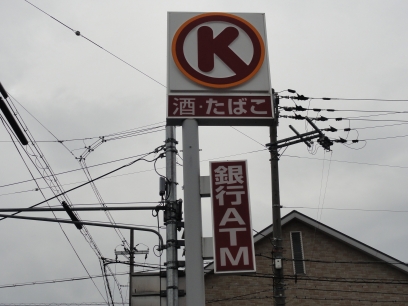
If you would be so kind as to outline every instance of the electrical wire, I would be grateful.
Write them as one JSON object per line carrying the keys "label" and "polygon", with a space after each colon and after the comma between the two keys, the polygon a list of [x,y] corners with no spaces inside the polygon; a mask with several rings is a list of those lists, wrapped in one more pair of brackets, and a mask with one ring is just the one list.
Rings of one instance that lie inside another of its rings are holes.
{"label": "electrical wire", "polygon": [[[0,289],[16,287],[28,286],[37,285],[52,284],[66,282],[77,281],[86,280],[92,278],[98,278],[105,277],[102,275],[90,275],[92,276],[72,277],[74,278],[57,279],[40,281],[36,281],[30,282],[20,283],[8,284],[0,285]],[[120,273],[116,273],[116,275],[127,275],[130,273],[126,272],[118,272]]]}
{"label": "electrical wire", "polygon": [[[408,166],[404,166],[381,164],[369,163],[348,161],[342,160],[337,160],[333,159],[330,161],[334,162],[343,163],[365,165],[370,166],[387,167],[391,168],[408,169]],[[209,159],[199,161],[204,162],[212,160],[221,159],[236,156],[249,154],[267,151],[267,149],[262,150],[258,150],[246,152],[230,155],[220,157],[216,157]],[[89,166],[87,167],[90,168],[111,163],[136,157],[143,154],[138,155],[120,159],[102,163]],[[293,155],[284,155],[285,157],[303,159],[318,160],[322,160],[321,158],[317,158],[301,156]],[[118,177],[146,172],[152,171],[154,170],[145,170],[141,171],[138,171],[120,175],[113,176],[106,178],[101,179],[108,179]],[[30,180],[25,180],[0,186],[2,188],[24,183],[33,181],[33,179],[28,179]],[[60,175],[72,172],[82,170],[80,169],[76,169],[54,174],[56,175]],[[72,183],[65,184],[63,185],[68,185],[77,183],[81,182],[76,182]],[[34,179],[39,179],[38,177]]]}
{"label": "electrical wire", "polygon": [[320,207],[320,215],[318,219],[318,221],[321,220],[322,216],[323,209],[324,207],[325,201],[327,190],[328,183],[330,174],[331,162],[333,153],[331,150],[330,154],[330,158],[327,173],[326,181],[324,190],[323,195],[322,203]]}
{"label": "electrical wire", "polygon": [[[122,161],[125,160],[132,159],[138,157],[146,155],[144,154],[137,154],[139,155],[135,155],[128,157],[122,158],[106,162],[99,163],[94,165],[87,166],[87,168],[91,168],[109,164]],[[33,178],[28,180],[26,180],[8,184],[2,185],[1,184],[0,188],[7,187],[15,185],[33,181]],[[82,168],[78,168],[76,169],[69,170],[54,174],[56,176],[60,175],[84,170]],[[147,170],[138,172],[139,173],[149,171],[153,171],[151,170]],[[45,175],[44,178],[51,177],[46,175]],[[41,177],[39,178],[35,178],[34,180],[39,179],[41,179]]]}
{"label": "electrical wire", "polygon": [[[408,166],[401,166],[382,164],[367,163],[359,162],[354,162],[350,161],[338,160],[332,159],[332,162],[346,163],[353,164],[366,165],[371,166],[388,167],[393,168],[408,169]],[[285,155],[285,157],[294,158],[304,159],[319,160],[323,160],[320,158],[306,157],[302,156],[290,155]]]}
{"label": "electrical wire", "polygon": [[297,96],[279,96],[280,99],[294,99],[302,101],[305,101],[310,99],[313,100],[333,100],[352,101],[370,101],[391,102],[408,102],[408,99],[389,99],[369,98],[348,98],[328,97],[307,97],[298,94]]}
{"label": "electrical wire", "polygon": [[[326,121],[330,120],[339,121],[347,120],[354,121],[358,121],[377,122],[395,122],[408,123],[408,120],[385,119],[361,119],[361,117],[336,117],[338,118],[332,117],[327,117],[321,116],[319,117],[310,118],[310,119],[316,121]],[[301,120],[305,119],[305,117],[297,114],[294,116],[280,115],[279,118]]]}
{"label": "electrical wire", "polygon": [[[381,164],[370,163],[347,161],[343,160],[339,160],[331,159],[332,162],[344,163],[364,165],[370,166],[387,167],[391,168],[408,169],[408,166],[404,166]],[[212,160],[221,159],[236,156],[249,154],[267,151],[267,149],[262,150],[258,150],[246,152],[230,155],[220,157],[216,157],[209,159],[199,161],[204,162]],[[142,173],[151,171],[155,171],[150,169],[151,170],[145,170],[139,171],[118,175],[102,178],[100,179],[109,179],[117,177]],[[138,155],[120,159],[102,163],[89,166],[87,167],[90,168],[124,160],[143,155],[142,154]],[[301,156],[291,155],[284,155],[280,155],[291,158],[305,159],[316,160],[322,160],[321,158],[317,158]],[[2,185],[0,187],[1,188],[12,186],[33,181],[33,179],[28,179],[30,180],[26,180],[8,184]],[[74,170],[70,170],[63,172],[57,173],[54,175],[60,175],[72,172],[82,170],[80,169],[75,169]],[[68,185],[79,183],[83,183],[84,181],[80,182],[75,182],[71,183],[63,184],[63,186]],[[39,177],[34,179],[40,179]]]}
{"label": "electrical wire", "polygon": [[[98,257],[99,258],[103,257],[99,249],[90,234],[84,226],[81,230],[81,232],[86,240],[90,245],[92,249]],[[45,156],[40,152],[38,152],[38,154],[45,162],[45,166],[41,168],[50,170],[50,174],[48,176],[53,178],[53,179],[57,184],[58,185],[59,184],[56,178],[53,174],[54,174],[49,166],[49,165],[45,160],[43,156]],[[61,193],[62,189],[60,185],[58,186],[60,194],[56,194],[55,190],[52,188],[51,189],[54,193],[55,196],[52,198],[58,198],[59,196],[63,196],[66,200],[66,201],[70,206],[70,202],[66,195],[67,192],[62,192]],[[34,148],[38,150],[40,148],[36,148],[35,143],[31,138],[29,134],[28,129],[22,121],[21,123],[19,119],[17,116],[17,120],[20,122],[21,126],[25,127],[24,131],[25,130],[34,147]],[[78,255],[75,249],[67,236],[64,231],[63,231],[66,237],[74,251],[77,255],[78,257]],[[123,298],[119,284],[114,275],[114,278],[117,284],[123,300]],[[91,279],[98,290],[100,292],[93,280]],[[79,220],[80,219],[77,213],[76,214],[75,214]],[[90,273],[86,270],[86,269],[85,265],[84,267],[88,274]],[[32,156],[38,156],[33,153]],[[87,183],[89,183],[93,182],[93,180],[92,180]],[[42,202],[47,202],[47,204],[49,199],[45,201]],[[0,221],[5,219],[3,217]],[[15,113],[19,113],[16,111],[15,109]],[[20,212],[18,212],[14,214],[18,214]],[[78,185],[75,189],[79,187]],[[48,181],[51,183],[51,180]],[[63,230],[61,226],[60,224],[61,229]],[[81,263],[83,262],[80,259]],[[42,177],[44,178],[43,174]],[[50,184],[49,186],[52,187]],[[73,189],[69,190],[72,191]],[[104,273],[103,269],[102,272]]]}
{"label": "electrical wire", "polygon": [[233,129],[246,137],[261,145],[262,147],[266,147],[265,145],[246,134],[234,127],[230,126]]}
{"label": "electrical wire", "polygon": [[296,105],[296,107],[292,107],[278,106],[279,109],[286,111],[311,111],[320,112],[324,111],[331,112],[352,112],[373,113],[378,113],[403,114],[408,113],[408,111],[400,111],[386,110],[388,111],[382,110],[362,110],[354,109],[356,110],[344,109],[334,109],[314,108],[310,108],[310,106],[306,108],[301,107],[303,106]]}
{"label": "electrical wire", "polygon": [[[106,208],[107,207],[104,200],[103,200],[102,196],[96,186],[94,182],[90,182],[92,181],[91,173],[90,175],[89,169],[86,168],[86,164],[84,159],[80,163],[90,184],[95,195],[101,206]],[[116,223],[110,211],[104,210],[105,214],[112,225],[115,225]],[[127,243],[126,239],[120,230],[120,229],[115,228],[115,231],[120,239],[126,243],[129,247],[128,241]]]}
{"label": "electrical wire", "polygon": [[[327,210],[346,211],[354,211],[373,212],[380,212],[399,213],[408,213],[408,210],[395,210],[375,209],[371,209],[351,208],[341,208],[327,207],[323,207],[325,208],[320,208],[323,209]],[[282,206],[283,208],[294,209],[319,209],[315,207],[298,206]]]}
{"label": "electrical wire", "polygon": [[[105,204],[114,205],[125,205],[142,204],[160,204],[163,202],[159,201],[130,201],[128,202],[105,202]],[[100,203],[86,203],[78,204],[80,203],[75,203],[74,206],[81,206],[85,205],[87,206],[100,205]]]}
{"label": "electrical wire", "polygon": [[76,303],[75,302],[71,303],[0,303],[0,306],[99,306],[97,305],[105,306],[107,305],[106,302],[80,302]]}
{"label": "electrical wire", "polygon": [[[63,234],[64,235],[75,254],[84,269],[88,275],[90,277],[90,273],[86,267],[72,243],[65,231],[60,223],[59,224],[60,228]],[[13,142],[17,151],[22,159],[27,169],[32,177],[33,179],[34,177],[31,171],[25,161],[22,155],[15,142]],[[9,134],[12,140],[12,135],[9,131],[11,128],[7,125],[2,117],[0,117],[1,120]],[[106,301],[106,300],[100,291],[95,282],[91,277],[91,280],[97,290],[101,296],[104,301]],[[27,133],[28,128],[27,130],[26,128],[26,133],[30,140],[31,135]],[[40,189],[41,194],[45,199],[45,196],[41,190]],[[47,204],[49,205],[48,201],[46,200],[42,202]],[[57,218],[54,212],[52,212],[53,215],[56,220]],[[39,187],[38,183],[35,179],[36,186]],[[2,218],[0,221],[4,220],[6,218]],[[15,213],[11,215],[14,215],[18,213]],[[25,150],[24,151],[27,153]]]}
{"label": "electrical wire", "polygon": [[[90,243],[92,248],[96,253],[99,258],[102,257],[99,248],[97,247],[89,233],[85,230],[85,236],[86,240]],[[113,137],[112,139],[121,139],[125,137],[129,137],[134,135],[134,131],[133,130],[133,135],[128,132],[130,131],[125,131],[126,135],[121,135],[117,133],[112,135],[117,137]],[[114,278],[117,284],[123,301],[123,297],[122,294],[121,289],[114,275]],[[108,284],[105,283],[107,291],[111,297],[111,292]],[[47,130],[52,136],[58,140],[56,136],[50,131],[47,128]],[[88,148],[88,152],[89,152],[93,151],[95,147],[96,148],[98,144],[92,148]],[[75,156],[64,144],[62,144],[71,154]],[[55,181],[55,178],[52,172],[48,176],[53,178]],[[104,142],[106,141],[102,138],[100,143],[99,144],[99,145]],[[84,162],[84,160],[81,155],[80,161]],[[54,193],[53,186],[49,186]],[[101,271],[106,274],[106,269],[105,269]],[[49,165],[46,164],[46,167],[50,170]],[[144,134],[147,134],[146,130],[143,130]],[[24,129],[27,133],[28,129],[28,128]],[[30,142],[34,145],[34,141]],[[42,174],[42,178],[44,179],[44,175]],[[39,156],[40,156],[44,155],[40,153]],[[72,243],[70,243],[72,248],[73,247]],[[140,135],[140,131],[136,131],[139,133]],[[37,156],[34,154],[33,152],[33,156]],[[67,200],[68,204],[69,204],[68,198]],[[63,196],[66,197],[65,193]],[[82,229],[81,232],[84,234]],[[67,239],[69,238],[66,235]],[[76,252],[77,256],[79,255]],[[97,285],[94,282],[95,286]],[[88,270],[87,273],[89,274]],[[44,169],[46,168],[41,168]],[[96,189],[95,187],[94,190]],[[61,195],[61,190],[60,193]],[[76,253],[75,249],[74,250]],[[85,266],[84,267],[86,270]],[[99,290],[97,287],[96,288]]]}
{"label": "electrical wire", "polygon": [[[353,290],[349,290],[331,289],[317,288],[297,287],[293,288],[296,289],[300,289],[308,291],[330,292],[350,293],[369,294],[379,294],[384,295],[403,296],[408,296],[408,293],[393,292],[377,291],[369,291]],[[288,287],[285,289],[289,290],[293,290],[292,288]]]}
{"label": "electrical wire", "polygon": [[367,129],[377,128],[388,127],[397,126],[404,125],[408,124],[408,123],[399,123],[397,124],[382,125],[378,126],[360,127],[356,127],[352,129],[358,130]]}
{"label": "electrical wire", "polygon": [[[371,264],[400,265],[404,265],[408,266],[408,263],[406,263],[399,261],[386,261],[382,260],[374,261],[355,261],[333,260],[327,260],[305,259],[299,259],[285,258],[281,258],[285,261],[292,262],[310,262],[314,263],[333,264],[349,264],[364,265]],[[255,255],[269,259],[274,259],[270,256],[266,256],[271,254],[269,253],[256,253]],[[263,254],[268,254],[266,255]]]}
{"label": "electrical wire", "polygon": [[[117,222],[116,225],[129,226],[133,227],[135,226],[149,228],[157,228],[157,226],[140,224],[133,224],[123,223]],[[95,220],[81,219],[80,221],[86,222],[90,222],[99,224],[103,225],[107,225],[111,224],[110,222],[102,221],[95,222]],[[71,224],[72,222],[72,220],[70,219],[64,219],[60,218],[61,221],[69,221]],[[160,228],[165,228],[164,226]]]}
{"label": "electrical wire", "polygon": [[408,99],[387,99],[369,98],[310,98],[315,100],[319,99],[324,100],[334,100],[351,101],[371,101],[390,102],[408,102]]}
{"label": "electrical wire", "polygon": [[[345,278],[337,277],[310,276],[306,275],[293,275],[289,274],[283,276],[287,280],[296,280],[297,282],[307,280],[311,281],[336,283],[371,284],[397,285],[408,285],[408,280],[404,279],[404,280],[391,279],[383,278],[363,278],[349,277]],[[255,274],[237,275],[241,277],[258,278],[266,278],[270,279],[274,278],[274,274],[256,273]]]}
{"label": "electrical wire", "polygon": [[51,18],[75,33],[75,35],[83,37],[86,40],[114,57],[128,66],[137,71],[148,78],[165,88],[167,88],[165,85],[160,82],[126,61],[121,58],[90,39],[87,37],[81,34],[80,31],[75,31],[75,30],[59,20],[52,16],[30,2],[26,0],[23,0],[34,7]]}
{"label": "electrical wire", "polygon": [[[295,107],[289,106],[278,106],[280,110],[294,112],[294,116],[282,115],[279,117],[300,120],[306,119],[304,116],[297,114],[297,112],[307,111],[307,117],[310,110],[319,113],[322,111],[334,112],[338,111],[371,113],[370,115],[351,117],[338,117],[334,118],[321,116],[319,117],[311,118],[312,120],[319,121],[335,120],[338,121],[347,120],[349,124],[348,128],[343,130],[348,132],[346,139],[341,138],[337,139],[330,139],[331,142],[341,143],[344,146],[350,149],[357,150],[361,150],[366,146],[368,141],[383,140],[408,137],[408,135],[402,135],[383,137],[360,139],[358,129],[350,127],[352,120],[375,121],[383,121],[402,122],[404,123],[396,124],[382,125],[382,127],[387,126],[394,126],[408,123],[407,120],[384,119],[379,120],[375,119],[365,119],[368,117],[404,114],[408,113],[408,111],[379,111],[371,110],[367,111],[363,110],[357,110],[347,109],[343,110],[316,108],[311,108],[310,105],[312,98],[306,97],[298,94],[298,96],[284,97],[290,99],[295,105]],[[351,130],[357,131],[357,138],[348,141],[347,139]],[[296,104],[295,99],[303,101],[309,101],[309,104],[307,108]],[[330,128],[324,130],[334,132],[338,130],[330,126]],[[309,153],[314,154],[317,152],[313,148],[309,149]],[[325,98],[325,100],[330,100],[330,98]]]}
{"label": "electrical wire", "polygon": [[[285,290],[295,290],[299,289],[309,291],[327,292],[340,293],[351,293],[374,294],[381,294],[397,296],[407,296],[407,293],[394,292],[372,291],[349,290],[331,289],[316,288],[300,287],[296,287],[292,288],[288,285]],[[262,296],[248,297],[248,296],[265,292],[270,291],[269,289],[259,291],[241,295],[237,295],[224,298],[210,300],[206,303],[213,303],[230,301],[241,300],[243,299],[248,300],[256,299],[273,298],[272,296]],[[353,299],[351,300],[360,301],[368,301],[362,298]],[[319,298],[319,300],[331,300],[331,297],[327,298]],[[347,298],[342,298],[340,297],[335,300],[350,300]],[[378,302],[386,302],[379,300],[373,299],[369,301]],[[249,275],[239,275],[242,276],[251,276]],[[296,295],[295,298],[299,298]],[[389,302],[397,301],[393,300]]]}
{"label": "electrical wire", "polygon": [[[206,304],[216,303],[218,302],[231,301],[238,300],[244,297],[247,297],[251,295],[267,292],[271,291],[271,289],[267,289],[265,290],[261,290],[249,293],[226,298],[216,299],[206,301]],[[252,297],[252,299],[257,299],[260,297]]]}
{"label": "electrical wire", "polygon": [[347,301],[351,302],[352,301],[362,303],[360,302],[379,303],[399,303],[406,304],[408,301],[408,300],[404,301],[396,300],[375,300],[356,298],[357,299],[347,298],[338,298],[330,297],[326,298],[308,297],[303,297],[295,296],[295,299],[304,300],[324,301]]}
{"label": "electrical wire", "polygon": [[[137,159],[113,170],[95,178],[89,181],[75,187],[65,191],[52,197],[40,202],[29,207],[27,208],[32,208],[42,204],[59,197],[84,186],[88,184],[104,177],[110,174],[118,171],[126,167],[130,166],[139,161],[143,160],[147,161],[143,158],[145,157],[155,152],[156,151],[152,151],[143,155],[143,157]],[[0,219],[0,221],[5,219],[3,218],[4,219]]]}

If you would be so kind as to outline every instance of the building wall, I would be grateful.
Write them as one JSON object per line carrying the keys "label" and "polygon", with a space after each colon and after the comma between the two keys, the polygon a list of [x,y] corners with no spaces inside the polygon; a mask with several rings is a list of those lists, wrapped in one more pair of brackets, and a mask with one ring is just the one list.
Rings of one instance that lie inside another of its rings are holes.
{"label": "building wall", "polygon": [[263,305],[271,305],[272,289],[272,280],[271,276],[272,270],[271,250],[272,246],[270,238],[264,238],[255,245],[255,253],[257,254],[261,253],[266,257],[256,256],[256,265],[257,271],[256,275],[248,275],[244,276],[240,275],[218,275],[210,274],[205,276],[206,298],[206,305],[226,306]]}
{"label": "building wall", "polygon": [[[408,275],[385,263],[377,263],[375,259],[301,222],[295,220],[283,226],[283,234],[284,258],[289,260],[284,261],[284,270],[286,289],[285,293],[287,305],[295,306],[322,305],[374,305],[378,306],[387,305],[408,305]],[[263,238],[255,245],[257,265],[257,271],[256,275],[241,276],[237,275],[231,276],[209,274],[205,277],[207,305],[272,305],[272,269],[271,252],[272,246],[270,238]],[[302,235],[306,275],[298,275],[296,280],[294,274],[290,241],[290,231],[301,231]]]}

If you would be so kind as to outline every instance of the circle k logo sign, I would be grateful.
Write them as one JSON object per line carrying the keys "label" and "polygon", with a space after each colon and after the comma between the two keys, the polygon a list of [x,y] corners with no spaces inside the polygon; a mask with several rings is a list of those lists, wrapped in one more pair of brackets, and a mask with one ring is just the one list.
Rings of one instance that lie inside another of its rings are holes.
{"label": "circle k logo sign", "polygon": [[256,75],[263,63],[265,56],[265,48],[263,39],[255,27],[247,21],[240,17],[231,14],[221,13],[206,13],[194,17],[188,20],[178,29],[173,38],[171,51],[174,61],[178,68],[186,77],[195,82],[204,86],[214,88],[230,88],[244,83]]}

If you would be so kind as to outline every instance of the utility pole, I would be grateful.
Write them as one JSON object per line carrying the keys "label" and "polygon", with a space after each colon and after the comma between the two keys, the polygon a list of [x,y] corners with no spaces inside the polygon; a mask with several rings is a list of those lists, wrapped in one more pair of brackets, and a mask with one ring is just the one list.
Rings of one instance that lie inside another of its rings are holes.
{"label": "utility pole", "polygon": [[[273,263],[273,291],[274,305],[277,306],[285,305],[285,289],[283,267],[283,243],[281,223],[281,209],[280,200],[279,177],[279,170],[278,166],[279,158],[278,149],[284,147],[302,142],[306,143],[306,146],[311,147],[310,141],[313,139],[318,138],[317,143],[321,145],[325,150],[330,151],[330,148],[333,143],[329,138],[325,136],[321,130],[314,124],[310,118],[304,117],[305,120],[312,126],[314,130],[302,134],[298,133],[294,127],[289,126],[296,135],[292,137],[287,138],[277,141],[277,130],[279,114],[279,97],[272,88],[272,93],[274,112],[275,117],[274,122],[270,127],[270,143],[266,144],[270,151],[272,194],[272,208],[273,230],[273,249],[272,253]],[[304,99],[303,95],[295,98]]]}
{"label": "utility pole", "polygon": [[[285,305],[284,281],[283,274],[283,245],[282,240],[280,195],[279,182],[279,171],[278,164],[279,158],[278,151],[276,146],[270,146],[270,152],[272,192],[272,209],[273,231],[273,249],[272,253],[273,261],[273,288],[274,306]],[[278,109],[279,99],[272,88],[272,94],[275,118],[273,123],[270,127],[270,141],[272,144],[277,142],[277,130],[279,113]]]}
{"label": "utility pole", "polygon": [[167,188],[166,199],[166,210],[165,214],[166,232],[166,259],[167,263],[166,268],[166,280],[167,306],[178,306],[178,277],[177,236],[177,226],[179,206],[180,205],[177,201],[177,189],[176,166],[176,156],[177,152],[176,147],[177,142],[175,128],[174,126],[166,126],[166,177],[167,179],[166,184]]}
{"label": "utility pole", "polygon": [[129,290],[129,306],[131,306],[132,305],[131,300],[132,302],[133,287],[133,283],[132,278],[133,280],[134,266],[134,230],[130,230],[130,248],[129,252],[130,260],[130,267]]}

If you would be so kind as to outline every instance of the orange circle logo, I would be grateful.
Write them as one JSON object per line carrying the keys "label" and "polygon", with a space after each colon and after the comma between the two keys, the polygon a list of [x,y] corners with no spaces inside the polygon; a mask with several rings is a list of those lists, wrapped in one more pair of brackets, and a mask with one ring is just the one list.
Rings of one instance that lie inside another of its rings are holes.
{"label": "orange circle logo", "polygon": [[[265,55],[265,48],[263,39],[255,27],[244,19],[231,14],[221,13],[206,13],[194,17],[185,22],[177,31],[172,42],[172,55],[175,63],[180,71],[189,79],[203,86],[214,88],[228,88],[240,85],[252,78],[259,70],[263,63]],[[248,65],[228,46],[239,37],[240,33],[237,27],[247,34],[252,45],[253,51],[252,58]],[[187,60],[184,51],[184,45],[188,34],[197,27],[197,61],[198,69],[193,67]],[[209,72],[213,71],[215,63],[214,59],[216,55],[235,75],[224,77],[216,77],[208,75]],[[209,26],[203,24],[209,22],[220,22],[230,24],[214,38],[213,29]]]}

